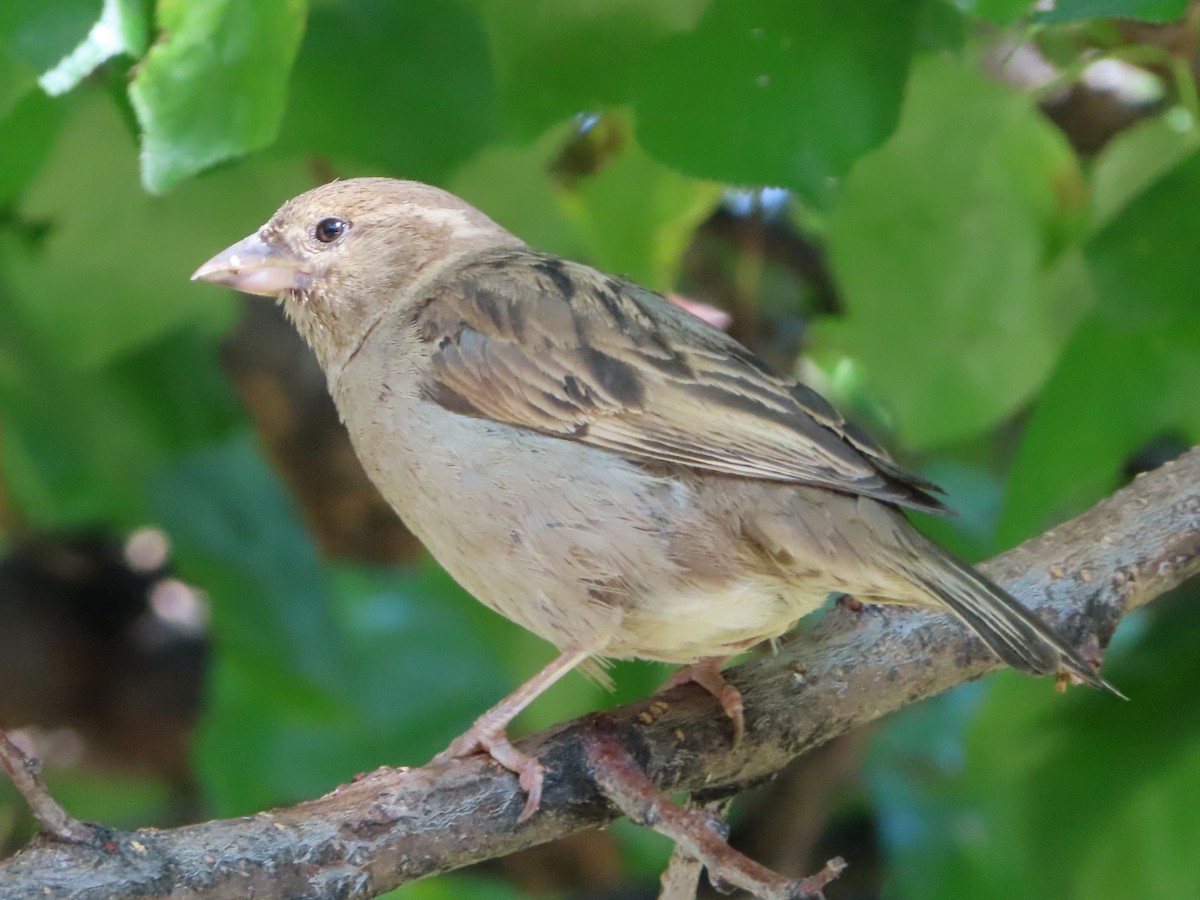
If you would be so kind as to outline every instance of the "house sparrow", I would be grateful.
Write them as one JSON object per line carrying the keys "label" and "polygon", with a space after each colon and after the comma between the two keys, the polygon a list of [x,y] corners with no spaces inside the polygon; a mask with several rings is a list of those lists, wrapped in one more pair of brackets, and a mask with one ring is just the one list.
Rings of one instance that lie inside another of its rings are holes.
{"label": "house sparrow", "polygon": [[867,602],[910,604],[956,613],[1003,661],[1032,674],[1060,673],[1098,687],[1109,687],[1088,662],[1010,595],[921,535],[900,510],[943,511],[932,484],[906,471],[811,389],[771,370],[732,338],[636,284],[531,248],[464,201],[440,189],[414,182],[369,177],[326,184],[288,201],[260,230],[206,262],[192,277],[277,299],[314,352],[361,461],[383,495],[450,574],[483,603],[557,646],[561,656],[482,717],[438,758],[484,751],[518,774],[528,796],[524,817],[538,806],[544,770],[507,741],[504,730],[513,717],[558,679],[586,661],[633,657],[689,665],[685,673],[715,694],[740,728],[740,696],[719,677],[721,660],[782,633],[837,591]]}

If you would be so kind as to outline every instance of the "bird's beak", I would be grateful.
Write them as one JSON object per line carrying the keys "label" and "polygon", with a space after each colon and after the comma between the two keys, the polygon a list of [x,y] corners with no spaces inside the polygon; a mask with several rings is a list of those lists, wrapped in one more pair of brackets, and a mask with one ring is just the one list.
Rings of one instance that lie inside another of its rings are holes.
{"label": "bird's beak", "polygon": [[207,261],[191,276],[191,280],[204,280],[243,292],[264,296],[278,296],[289,290],[304,290],[311,285],[310,276],[302,269],[303,261],[291,253],[263,240],[255,233],[236,243]]}

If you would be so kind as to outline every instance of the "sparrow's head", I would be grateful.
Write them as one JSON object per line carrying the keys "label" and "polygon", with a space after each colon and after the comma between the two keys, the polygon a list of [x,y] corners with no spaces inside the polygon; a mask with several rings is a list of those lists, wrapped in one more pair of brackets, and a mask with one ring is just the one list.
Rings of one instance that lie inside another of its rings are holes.
{"label": "sparrow's head", "polygon": [[405,292],[435,265],[462,254],[493,247],[522,245],[517,238],[464,201],[440,189],[419,183],[382,178],[363,178],[329,183],[288,200],[262,228],[208,260],[192,276],[248,293],[277,298],[327,370],[343,362],[376,317],[395,302],[403,302]]}

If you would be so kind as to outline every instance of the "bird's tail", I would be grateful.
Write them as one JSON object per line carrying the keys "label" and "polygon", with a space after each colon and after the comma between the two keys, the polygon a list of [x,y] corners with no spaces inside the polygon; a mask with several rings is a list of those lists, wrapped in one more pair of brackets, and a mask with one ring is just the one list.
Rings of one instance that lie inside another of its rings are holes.
{"label": "bird's tail", "polygon": [[1067,672],[1095,687],[1107,690],[1118,696],[1123,696],[1053,630],[1006,591],[969,567],[961,563],[940,547],[922,539],[925,560],[936,563],[932,566],[926,564],[912,577],[933,594],[970,627],[996,655],[1009,665],[1035,675]]}

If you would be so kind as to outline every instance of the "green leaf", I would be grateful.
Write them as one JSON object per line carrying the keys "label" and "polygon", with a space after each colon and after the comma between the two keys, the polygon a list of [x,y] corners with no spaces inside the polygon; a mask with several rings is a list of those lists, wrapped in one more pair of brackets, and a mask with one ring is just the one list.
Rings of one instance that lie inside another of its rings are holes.
{"label": "green leaf", "polygon": [[1117,808],[1104,810],[1095,842],[1081,858],[1077,893],[1082,897],[1114,897],[1173,898],[1186,896],[1200,881],[1200,856],[1193,851],[1199,838],[1194,798],[1200,795],[1200,744],[1193,740],[1185,744],[1184,756],[1155,772],[1157,776]]}
{"label": "green leaf", "polygon": [[53,102],[41,91],[30,91],[16,103],[8,118],[0,124],[0,207],[13,203],[37,174],[49,155],[55,138],[64,118],[61,105]]}
{"label": "green leaf", "polygon": [[817,206],[829,203],[839,180],[860,156],[880,144],[894,128],[902,98],[920,3],[905,1],[882,4],[869,0],[846,0],[835,5],[821,0],[714,0],[694,31],[666,39],[638,69],[634,95],[639,140],[646,151],[666,164],[702,178],[752,185],[773,184],[792,188]]}
{"label": "green leaf", "polygon": [[1042,24],[1058,24],[1110,17],[1128,18],[1151,22],[1174,22],[1183,18],[1187,10],[1189,0],[1056,0],[1050,8],[1035,14],[1033,21]]}
{"label": "green leaf", "polygon": [[578,126],[568,121],[552,128],[531,143],[519,145],[491,144],[458,169],[447,185],[448,189],[467,200],[532,246],[570,258],[582,258],[587,254],[582,236],[560,207],[557,195],[558,189],[551,171],[554,161]]}
{"label": "green leaf", "polygon": [[144,48],[144,37],[148,27],[143,6],[135,0],[104,0],[101,16],[81,43],[53,68],[45,72],[38,81],[50,96],[60,95],[73,88],[105,61],[119,54],[139,55]]}
{"label": "green leaf", "polygon": [[1184,109],[1176,107],[1124,130],[1107,143],[1094,162],[1091,174],[1093,202],[1092,228],[1098,231],[1106,225],[1132,200],[1200,148],[1200,127]]}
{"label": "green leaf", "polygon": [[1015,459],[998,537],[1001,546],[1011,546],[1085,509],[1121,485],[1125,462],[1144,444],[1157,436],[1178,436],[1187,443],[1200,442],[1200,412],[1194,404],[1194,385],[1200,384],[1200,323],[1144,328],[1106,322],[1097,316],[1081,326],[1035,407]]}
{"label": "green leaf", "polygon": [[1039,390],[1091,296],[1079,252],[1068,249],[1084,225],[1085,189],[1074,155],[1058,131],[1045,120],[1029,100],[977,72],[933,56],[916,65],[900,126],[890,142],[860,163],[847,180],[842,201],[829,222],[829,253],[848,311],[841,333],[849,353],[861,360],[872,383],[894,411],[903,440],[912,447],[926,448],[979,434],[1009,416]]}
{"label": "green leaf", "polygon": [[128,53],[139,60],[147,51],[151,41],[153,29],[152,17],[154,6],[149,0],[114,0],[119,9],[118,26],[121,32],[121,39]]}
{"label": "green leaf", "polygon": [[[212,630],[216,651],[212,693],[200,735],[198,767],[221,813],[243,812],[255,804],[268,805],[330,787],[328,774],[324,779],[303,763],[305,754],[334,755],[338,734],[328,723],[342,715],[334,698],[346,675],[348,657],[325,603],[328,587],[314,548],[277,481],[247,440],[237,440],[193,454],[159,476],[153,488],[155,519],[170,536],[181,578],[202,587],[212,604]],[[293,723],[297,739],[286,749],[281,721]]]}
{"label": "green leaf", "polygon": [[952,0],[928,0],[922,3],[915,38],[915,47],[918,51],[959,53],[962,49],[972,24]]}
{"label": "green leaf", "polygon": [[453,874],[419,881],[379,896],[378,900],[459,900],[466,897],[472,900],[519,900],[522,896],[512,885],[498,877],[486,878],[476,875]]}
{"label": "green leaf", "polygon": [[[248,441],[240,439],[196,452],[161,474],[153,490],[159,522],[171,536],[181,572],[206,588],[213,598],[215,634],[223,652],[234,654],[278,680],[330,680],[346,668],[325,605],[326,584],[313,546],[290,499]],[[279,700],[287,703],[290,695],[282,693]]]}
{"label": "green leaf", "polygon": [[[1158,611],[1143,638],[1106,666],[1106,675],[1134,699],[1127,703],[1097,691],[1075,689],[1063,697],[1046,682],[1010,672],[994,677],[981,707],[960,691],[900,714],[872,750],[875,791],[883,813],[882,832],[890,861],[890,894],[916,900],[1019,897],[1040,900],[1119,896],[1175,898],[1190,895],[1198,874],[1189,848],[1200,838],[1200,823],[1192,802],[1200,774],[1200,703],[1193,685],[1200,674],[1196,654],[1188,651],[1198,620],[1194,597],[1181,597],[1182,602]],[[972,721],[963,741],[963,718]]]}
{"label": "green leaf", "polygon": [[1195,153],[1144,192],[1086,246],[1086,254],[1097,296],[1097,308],[1072,341],[1034,409],[1013,466],[1000,536],[1005,544],[1013,543],[1091,504],[1119,485],[1125,461],[1148,440],[1165,435],[1200,442],[1200,407],[1196,403],[1195,385],[1200,384],[1200,307],[1195,300],[1200,279],[1200,161],[1200,154]]}
{"label": "green leaf", "polygon": [[633,89],[632,80],[635,65],[663,38],[692,27],[705,7],[705,0],[608,0],[602,3],[566,3],[556,0],[513,3],[506,0],[475,0],[487,31],[502,92],[505,123],[523,141],[566,117],[629,103]]}
{"label": "green leaf", "polygon": [[171,811],[178,806],[178,796],[171,797],[171,787],[162,779],[148,773],[134,773],[131,767],[118,771],[98,771],[84,767],[66,767],[50,771],[47,780],[54,798],[74,815],[86,821],[103,822],[109,827],[133,829],[150,825],[169,827],[177,820],[177,814]]}
{"label": "green leaf", "polygon": [[1034,6],[1034,0],[953,0],[954,4],[962,11],[983,19],[1002,25],[1009,25],[1032,10]]}
{"label": "green leaf", "polygon": [[1194,252],[1200,240],[1200,153],[1193,153],[1141,195],[1087,245],[1086,254],[1100,301],[1097,312],[1110,322],[1122,321],[1126,325],[1152,325],[1193,324],[1200,318],[1200,305],[1196,301],[1196,287],[1200,282],[1200,254]]}
{"label": "green leaf", "polygon": [[722,186],[686,177],[650,159],[637,145],[630,144],[598,173],[586,179],[574,189],[566,189],[560,194],[562,205],[587,242],[592,262],[603,270],[624,275],[655,290],[666,291],[674,287],[682,257],[696,228],[710,216],[722,193]]}
{"label": "green leaf", "polygon": [[[58,2],[44,2],[40,0],[6,0],[0,7],[0,123],[36,84],[38,76],[56,64],[83,40],[101,12],[101,0],[62,0]],[[4,123],[6,142],[12,143],[20,132],[15,123]],[[6,168],[7,158],[0,151],[0,165]]]}
{"label": "green leaf", "polygon": [[0,7],[0,44],[11,56],[24,62],[39,75],[51,68],[82,42],[101,14],[102,0],[6,0]]}
{"label": "green leaf", "polygon": [[0,129],[0,138],[9,143],[20,133],[5,119],[27,94],[29,94],[36,83],[36,72],[31,66],[14,56],[7,46],[0,44]]}
{"label": "green leaf", "polygon": [[[339,565],[333,572],[332,610],[347,647],[352,650],[348,673],[349,690],[342,707],[354,711],[357,723],[355,750],[362,766],[372,766],[392,759],[418,764],[440,750],[492,704],[538,668],[525,659],[526,670],[510,683],[499,653],[506,635],[494,616],[431,562],[415,570],[378,570]],[[554,650],[543,643],[546,662]]]}
{"label": "green leaf", "polygon": [[[5,467],[11,501],[27,521],[50,526],[104,522],[136,526],[146,521],[146,480],[183,454],[227,435],[235,416],[231,392],[216,367],[215,334],[229,325],[235,306],[229,293],[187,283],[188,274],[207,256],[258,225],[278,202],[305,180],[287,176],[287,168],[227,170],[199,185],[188,185],[169,200],[149,198],[138,188],[129,139],[108,98],[90,86],[52,104],[38,94],[27,99],[57,119],[67,113],[61,139],[39,178],[21,196],[3,223],[6,239],[0,242],[0,386],[5,414]],[[26,135],[32,147],[41,143],[33,117]],[[5,174],[18,175],[25,162]]]}
{"label": "green leaf", "polygon": [[76,366],[96,366],[185,325],[196,324],[213,334],[229,326],[236,308],[230,292],[187,282],[192,271],[211,254],[261,225],[282,200],[309,186],[310,178],[297,164],[265,166],[261,161],[215,173],[202,181],[184,185],[169,198],[147,197],[138,184],[130,138],[114,107],[100,90],[88,87],[57,101],[70,111],[55,148],[36,181],[22,194],[11,233],[14,237],[0,243],[0,264],[23,320],[55,353]]}
{"label": "green leaf", "polygon": [[0,401],[5,413],[5,473],[10,501],[26,521],[46,527],[91,526],[98,521],[131,529],[144,524],[148,511],[146,480],[190,450],[226,436],[233,424],[236,411],[227,385],[217,369],[212,345],[195,332],[177,333],[103,367],[84,368],[50,351],[11,314],[11,308],[0,307],[4,338],[0,343]]}
{"label": "green leaf", "polygon": [[923,458],[919,473],[945,490],[944,500],[955,513],[952,517],[916,515],[921,531],[965,560],[971,561],[985,558],[996,550],[994,536],[1004,497],[1004,484],[995,474],[979,465],[973,465],[951,455]]}
{"label": "green leaf", "polygon": [[1126,18],[1152,22],[1174,22],[1184,17],[1189,0],[1056,0],[1049,4],[1036,4],[1031,0],[954,0],[956,6],[964,12],[1001,25],[1009,25],[1032,11],[1031,21],[1038,24],[1060,24],[1078,22],[1101,18]]}
{"label": "green leaf", "polygon": [[305,0],[256,0],[253,4],[228,0],[179,0],[159,5],[161,38],[142,62],[128,91],[142,131],[142,181],[147,190],[157,194],[216,164],[265,146],[275,138],[283,114],[288,76],[304,29]]}
{"label": "green leaf", "polygon": [[340,174],[394,174],[399,177],[438,182],[484,144],[493,132],[496,100],[486,36],[476,16],[455,3],[411,4],[372,0],[315,7],[296,65],[281,145],[306,154],[316,153],[336,166]]}
{"label": "green leaf", "polygon": [[[195,769],[209,808],[217,816],[248,815],[260,810],[321,795],[355,774],[348,716],[337,713],[335,697],[320,690],[320,685],[294,682],[284,674],[274,674],[250,660],[243,651],[226,655],[218,646],[207,688],[205,715],[194,738]],[[260,642],[267,651],[274,649],[275,635],[263,634]],[[245,601],[256,606],[262,600],[251,594]],[[320,653],[326,648],[319,643],[312,648]]]}
{"label": "green leaf", "polygon": [[[303,637],[302,646],[321,652],[338,647],[339,669],[315,681],[298,680],[294,669],[280,671],[260,665],[258,657],[296,652],[279,631],[254,629],[252,641],[221,645],[212,706],[199,743],[206,786],[224,814],[241,813],[326,791],[356,774],[385,764],[421,764],[443,747],[507,690],[508,679],[497,658],[495,636],[476,623],[477,603],[432,567],[421,573],[341,568],[315,576],[332,618],[322,638]],[[263,566],[276,570],[281,578],[301,577],[289,573],[290,552],[278,554],[260,546]],[[237,595],[237,603],[262,604],[262,594]],[[309,610],[316,597],[307,590],[294,598]]]}
{"label": "green leaf", "polygon": [[219,815],[240,814],[324,792],[358,772],[388,764],[424,762],[506,691],[506,678],[496,653],[493,613],[481,617],[479,604],[432,566],[419,572],[326,566],[320,559],[291,502],[248,440],[239,439],[194,454],[155,479],[155,518],[170,536],[181,577],[202,587],[210,599],[216,652],[210,700],[198,740],[198,765],[205,787]]}
{"label": "green leaf", "polygon": [[[961,845],[970,833],[971,798],[962,797],[957,781],[966,762],[965,736],[994,678],[982,683],[968,684],[895,713],[872,738],[864,770],[869,782],[880,842],[888,862],[884,895],[912,899],[937,897],[940,885],[974,873],[976,883],[970,895],[986,885],[994,890],[999,875],[988,867],[980,867],[977,860],[965,860]],[[934,884],[922,878],[922,873],[931,866],[935,871]],[[1003,860],[1009,847],[997,845],[995,859]],[[975,867],[971,873],[961,871],[969,866]]]}

